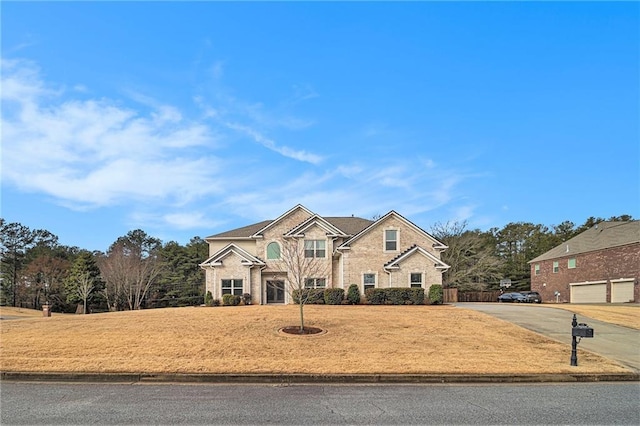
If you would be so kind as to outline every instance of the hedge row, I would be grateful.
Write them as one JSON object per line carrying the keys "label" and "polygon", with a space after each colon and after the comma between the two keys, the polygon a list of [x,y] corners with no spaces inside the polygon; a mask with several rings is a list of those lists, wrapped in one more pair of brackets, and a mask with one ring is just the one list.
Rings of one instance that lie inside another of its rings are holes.
{"label": "hedge row", "polygon": [[[328,288],[324,289],[306,289],[302,290],[302,299],[304,304],[317,304],[340,305],[344,298],[344,290],[340,288]],[[292,293],[294,303],[299,305],[301,290],[294,290],[293,295]]]}
{"label": "hedge row", "polygon": [[423,288],[373,288],[365,290],[365,296],[369,304],[378,305],[388,304],[395,305],[401,305],[412,304],[419,305],[424,304],[425,296]]}

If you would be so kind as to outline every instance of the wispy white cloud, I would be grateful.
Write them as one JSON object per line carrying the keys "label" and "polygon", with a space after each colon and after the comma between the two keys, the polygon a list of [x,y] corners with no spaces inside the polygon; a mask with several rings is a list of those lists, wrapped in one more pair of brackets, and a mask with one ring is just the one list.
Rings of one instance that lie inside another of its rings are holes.
{"label": "wispy white cloud", "polygon": [[[331,157],[278,143],[260,129],[268,120],[260,121],[263,107],[255,103],[252,113],[234,104],[211,105],[202,95],[192,98],[203,113],[198,122],[187,118],[181,109],[134,90],[126,91],[127,99],[89,98],[90,88],[79,97],[78,91],[59,89],[44,81],[35,64],[23,61],[2,61],[2,98],[3,182],[24,191],[45,194],[71,209],[82,210],[126,205],[132,226],[180,229],[208,228],[212,233],[224,230],[217,228],[244,217],[247,223],[276,217],[299,202],[323,215],[355,215],[369,218],[393,209],[409,217],[417,217],[444,206],[451,210],[461,204],[459,214],[472,213],[457,200],[459,187],[469,176],[447,168],[424,156],[408,156],[399,151],[397,156],[370,156],[365,149],[352,153],[332,153]],[[218,141],[232,132],[234,137],[240,136],[284,157],[295,160],[286,167],[226,146]],[[269,123],[276,126],[283,122],[282,118]]]}
{"label": "wispy white cloud", "polygon": [[83,209],[146,200],[162,200],[180,204],[215,191],[212,181],[217,171],[217,161],[213,156],[183,157],[184,149],[215,145],[207,126],[185,120],[176,108],[138,97],[154,108],[146,115],[108,99],[77,100],[68,98],[64,91],[50,89],[40,77],[38,69],[31,62],[15,61],[2,61],[2,126],[3,156],[2,179],[25,191],[46,193],[70,208]]}
{"label": "wispy white cloud", "polygon": [[268,149],[278,153],[286,157],[301,161],[307,162],[313,164],[319,164],[324,158],[320,156],[303,150],[297,150],[284,146],[279,146],[272,140],[268,138],[253,128],[240,124],[229,122],[225,122],[226,127],[243,133],[250,136],[258,143]]}

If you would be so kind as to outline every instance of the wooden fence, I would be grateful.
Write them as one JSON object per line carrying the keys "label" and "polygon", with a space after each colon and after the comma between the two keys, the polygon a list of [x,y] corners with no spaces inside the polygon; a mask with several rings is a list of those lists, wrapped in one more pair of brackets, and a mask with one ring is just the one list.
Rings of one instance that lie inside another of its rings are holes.
{"label": "wooden fence", "polygon": [[454,303],[458,301],[458,289],[456,288],[444,288],[443,291],[443,303]]}
{"label": "wooden fence", "polygon": [[500,291],[481,291],[477,292],[458,292],[457,295],[458,302],[497,302],[497,299],[501,293]]}

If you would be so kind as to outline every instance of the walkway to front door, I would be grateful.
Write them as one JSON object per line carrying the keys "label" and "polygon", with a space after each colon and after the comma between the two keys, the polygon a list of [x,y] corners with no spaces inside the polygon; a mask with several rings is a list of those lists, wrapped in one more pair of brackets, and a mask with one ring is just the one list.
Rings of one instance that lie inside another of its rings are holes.
{"label": "walkway to front door", "polygon": [[285,296],[284,281],[279,281],[273,280],[266,282],[266,288],[267,294],[266,296],[268,304],[273,303],[285,303]]}

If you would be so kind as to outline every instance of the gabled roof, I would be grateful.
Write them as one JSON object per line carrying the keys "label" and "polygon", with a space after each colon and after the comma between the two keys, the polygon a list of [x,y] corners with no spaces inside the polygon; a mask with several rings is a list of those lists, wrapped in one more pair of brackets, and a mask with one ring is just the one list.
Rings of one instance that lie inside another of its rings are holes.
{"label": "gabled roof", "polygon": [[401,263],[415,254],[420,253],[434,262],[436,269],[448,269],[451,267],[439,259],[426,250],[421,247],[417,245],[413,245],[395,258],[390,261],[384,265],[384,269],[395,269],[399,268]]}
{"label": "gabled roof", "polygon": [[530,261],[529,263],[553,259],[575,255],[640,242],[640,221],[628,221],[626,222],[602,222],[546,252]]}
{"label": "gabled roof", "polygon": [[324,217],[324,219],[345,233],[346,235],[353,236],[359,233],[366,228],[371,225],[374,221],[358,217],[350,216],[352,217]]}
{"label": "gabled roof", "polygon": [[241,258],[241,263],[248,265],[266,265],[263,261],[257,257],[251,254],[242,248],[233,243],[232,242],[211,256],[209,258],[199,265],[200,267],[213,266],[218,266],[222,265],[222,260],[229,255],[234,254]]}
{"label": "gabled roof", "polygon": [[226,240],[233,239],[248,239],[258,231],[273,222],[273,220],[266,220],[258,223],[246,226],[210,236],[205,238],[205,240],[216,239],[222,239]]}
{"label": "gabled roof", "polygon": [[326,220],[316,214],[315,214],[309,218],[296,226],[286,233],[284,237],[291,237],[301,235],[308,229],[314,226],[317,226],[325,230],[326,234],[329,236],[347,236],[343,231],[336,227]]}
{"label": "gabled roof", "polygon": [[388,213],[374,222],[371,222],[370,225],[365,228],[360,232],[353,237],[342,244],[338,249],[348,249],[351,244],[356,241],[376,227],[380,223],[381,223],[391,216],[394,216],[416,231],[416,232],[420,233],[430,239],[434,242],[433,247],[439,249],[444,249],[448,248],[446,245],[439,241],[434,237],[398,213],[393,210]]}
{"label": "gabled roof", "polygon": [[259,238],[267,229],[276,224],[288,216],[295,211],[302,209],[311,216],[315,214],[309,210],[305,207],[299,204],[294,207],[283,214],[265,226],[254,233],[251,237]]}
{"label": "gabled roof", "polygon": [[322,217],[310,211],[302,205],[299,204],[274,220],[267,220],[206,237],[205,240],[224,240],[255,239],[267,229],[286,217],[298,208],[304,209],[311,217],[297,226],[302,225],[314,217],[321,218],[327,226],[337,229],[336,235],[343,235],[346,237],[352,236],[357,234],[374,222],[370,220],[358,217]]}

